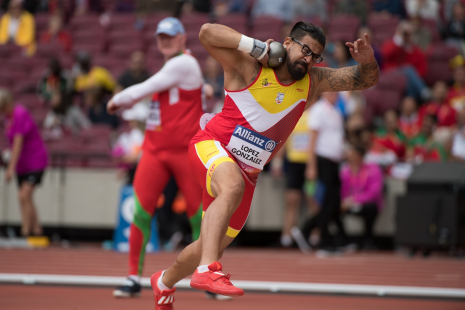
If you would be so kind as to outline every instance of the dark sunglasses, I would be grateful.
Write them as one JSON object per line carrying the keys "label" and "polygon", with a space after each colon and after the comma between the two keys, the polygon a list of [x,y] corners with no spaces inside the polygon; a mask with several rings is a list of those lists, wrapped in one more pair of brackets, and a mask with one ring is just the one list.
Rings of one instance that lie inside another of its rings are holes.
{"label": "dark sunglasses", "polygon": [[308,45],[304,44],[297,40],[293,38],[291,38],[292,40],[293,41],[301,45],[302,47],[302,48],[301,52],[306,56],[312,56],[313,61],[317,64],[324,60],[320,55],[313,53],[313,52]]}

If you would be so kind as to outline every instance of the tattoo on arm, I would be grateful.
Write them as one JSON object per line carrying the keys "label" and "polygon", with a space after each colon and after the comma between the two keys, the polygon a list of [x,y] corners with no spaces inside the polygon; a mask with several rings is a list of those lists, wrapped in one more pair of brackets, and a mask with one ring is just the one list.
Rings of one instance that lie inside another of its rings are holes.
{"label": "tattoo on arm", "polygon": [[340,91],[361,90],[366,89],[376,84],[379,79],[379,68],[376,61],[368,64],[361,64],[354,66],[339,69],[323,68],[322,67],[316,68],[312,68],[313,76],[319,84],[324,82],[324,86],[323,92],[327,91],[334,92]]}

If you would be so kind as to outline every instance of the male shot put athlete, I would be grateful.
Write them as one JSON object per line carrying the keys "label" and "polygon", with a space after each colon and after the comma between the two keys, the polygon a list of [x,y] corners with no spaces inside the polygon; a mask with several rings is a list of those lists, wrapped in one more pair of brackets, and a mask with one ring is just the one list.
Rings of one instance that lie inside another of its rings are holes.
{"label": "male shot put athlete", "polygon": [[156,303],[155,309],[173,309],[175,283],[192,274],[191,287],[229,296],[241,296],[244,292],[229,281],[230,275],[222,274],[222,266],[218,261],[227,247],[242,229],[248,215],[258,174],[284,144],[303,112],[324,92],[331,92],[366,89],[376,84],[379,78],[379,70],[368,35],[352,43],[346,43],[352,56],[359,64],[355,66],[338,69],[314,67],[314,64],[321,62],[326,40],[322,30],[310,23],[297,22],[284,42],[287,55],[285,63],[277,68],[267,68],[269,40],[264,42],[245,36],[228,27],[217,24],[204,24],[200,32],[200,40],[209,53],[223,66],[225,78],[225,100],[223,110],[207,123],[204,130],[199,131],[192,140],[189,147],[189,166],[203,190],[203,216],[200,238],[185,248],[170,267],[153,275],[151,281]]}

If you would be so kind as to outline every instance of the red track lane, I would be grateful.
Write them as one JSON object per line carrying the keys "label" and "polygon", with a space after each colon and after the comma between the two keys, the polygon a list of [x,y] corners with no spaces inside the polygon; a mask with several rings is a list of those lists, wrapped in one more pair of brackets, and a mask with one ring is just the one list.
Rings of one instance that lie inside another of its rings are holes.
{"label": "red track lane", "polygon": [[[222,261],[225,273],[231,273],[233,282],[238,280],[327,283],[348,284],[389,285],[432,287],[455,288],[465,288],[465,261],[437,254],[427,259],[420,257],[411,259],[395,253],[389,252],[358,253],[336,257],[318,258],[313,255],[304,255],[296,250],[286,250],[270,249],[264,250],[231,248],[226,251]],[[116,253],[111,251],[105,251],[98,247],[86,245],[69,249],[53,247],[43,250],[7,249],[0,249],[0,273],[19,273],[118,276],[125,276],[127,271],[127,254]],[[148,277],[156,271],[167,268],[175,259],[178,253],[162,253],[158,254],[148,254],[143,276]]]}
{"label": "red track lane", "polygon": [[[374,310],[465,310],[465,302],[455,301],[406,299],[365,297],[322,296],[302,295],[264,294],[247,293],[242,297],[229,301],[222,301],[206,300],[202,292],[178,291],[175,295],[176,300],[174,304],[176,310],[256,310]],[[113,298],[111,294],[112,290],[108,288],[33,286],[26,286],[14,285],[8,286],[0,285],[0,309],[5,310],[87,310],[126,310],[130,309],[145,310],[154,309],[154,301],[150,290],[143,290],[141,297],[127,300]]]}

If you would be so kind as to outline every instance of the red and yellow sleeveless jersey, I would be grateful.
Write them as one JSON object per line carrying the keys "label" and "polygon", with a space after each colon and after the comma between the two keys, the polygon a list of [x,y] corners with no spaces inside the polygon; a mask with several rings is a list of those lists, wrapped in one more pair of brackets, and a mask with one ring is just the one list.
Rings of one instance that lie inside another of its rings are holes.
{"label": "red and yellow sleeveless jersey", "polygon": [[233,155],[241,169],[248,175],[250,180],[255,183],[258,174],[284,144],[299,120],[305,108],[310,89],[311,80],[308,74],[302,79],[286,85],[279,82],[273,69],[262,67],[255,81],[245,89],[234,91],[225,90],[225,100],[223,109],[207,123],[205,129],[199,132],[190,143],[192,144],[209,139],[218,140]]}

